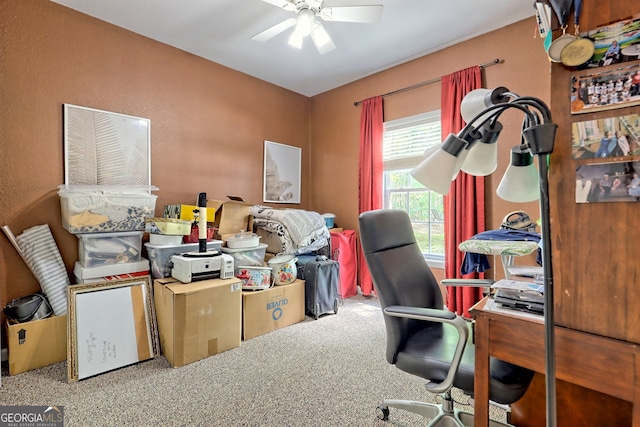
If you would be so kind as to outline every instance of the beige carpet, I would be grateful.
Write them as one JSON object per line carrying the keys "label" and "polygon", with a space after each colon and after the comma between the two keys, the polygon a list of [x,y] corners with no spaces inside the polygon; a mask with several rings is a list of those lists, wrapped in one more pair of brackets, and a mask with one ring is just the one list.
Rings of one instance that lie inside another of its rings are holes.
{"label": "beige carpet", "polygon": [[[418,400],[433,398],[424,388],[424,381],[404,373],[387,363],[384,357],[385,335],[381,311],[375,298],[357,296],[344,300],[337,315],[328,314],[315,321],[308,317],[305,321],[243,342],[240,347],[180,368],[171,368],[163,357],[137,364],[71,384],[67,382],[66,362],[10,377],[3,371],[0,405],[65,406],[65,427],[86,426],[252,426],[425,426],[425,419],[393,409],[388,423],[376,419],[375,409],[384,397]],[[492,407],[492,416],[505,421],[505,412]],[[458,402],[467,402],[468,398],[457,391],[454,396]],[[459,405],[461,409],[472,411],[472,407]]]}

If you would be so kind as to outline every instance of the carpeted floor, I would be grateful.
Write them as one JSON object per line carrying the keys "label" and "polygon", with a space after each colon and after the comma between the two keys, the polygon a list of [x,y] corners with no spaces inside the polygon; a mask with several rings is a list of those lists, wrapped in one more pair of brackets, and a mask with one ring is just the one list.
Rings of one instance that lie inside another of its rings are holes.
{"label": "carpeted floor", "polygon": [[[328,314],[315,321],[308,317],[302,322],[243,342],[240,347],[180,368],[173,368],[161,357],[73,383],[67,383],[66,362],[10,377],[3,369],[0,405],[64,406],[66,427],[119,426],[329,426],[424,426],[424,418],[392,409],[389,422],[377,420],[375,409],[384,397],[418,400],[434,399],[424,388],[424,381],[402,372],[387,363],[384,357],[385,334],[381,311],[375,298],[357,296],[344,300],[337,315]],[[503,421],[506,416],[503,410],[492,408],[492,416]],[[453,397],[460,402],[467,402],[468,397],[456,390]],[[462,410],[472,411],[472,407],[459,405]]]}

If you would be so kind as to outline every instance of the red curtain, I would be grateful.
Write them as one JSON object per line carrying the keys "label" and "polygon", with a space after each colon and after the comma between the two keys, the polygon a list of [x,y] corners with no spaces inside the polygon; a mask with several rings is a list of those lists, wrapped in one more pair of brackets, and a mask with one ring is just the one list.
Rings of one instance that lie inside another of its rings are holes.
{"label": "red curtain", "polygon": [[[445,229],[445,278],[483,278],[484,274],[475,273],[463,276],[459,273],[463,257],[462,253],[458,248],[460,243],[478,233],[485,230],[484,177],[475,177],[461,171],[451,187],[449,193],[444,199]],[[480,66],[475,66],[442,77],[441,110],[441,127],[443,139],[451,133],[457,134],[465,124],[460,112],[460,104],[465,95],[475,89],[482,88]],[[474,287],[448,287],[447,308],[465,317],[470,317],[468,309],[482,297],[482,288]]]}
{"label": "red curtain", "polygon": [[[363,101],[362,106],[360,126],[359,186],[359,213],[382,208],[383,142],[383,101],[381,95]],[[363,295],[370,295],[373,290],[373,285],[361,248],[358,251],[358,262],[360,277],[360,286]]]}

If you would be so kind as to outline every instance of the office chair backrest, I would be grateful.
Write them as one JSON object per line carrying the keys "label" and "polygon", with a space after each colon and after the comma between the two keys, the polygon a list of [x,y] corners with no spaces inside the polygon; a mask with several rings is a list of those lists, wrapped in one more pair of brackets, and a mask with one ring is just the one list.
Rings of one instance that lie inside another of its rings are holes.
{"label": "office chair backrest", "polygon": [[[396,305],[443,309],[442,295],[438,283],[426,262],[416,240],[410,219],[406,211],[384,209],[365,212],[359,216],[359,224],[361,244],[367,265],[370,271],[373,283],[382,308]],[[387,347],[386,356],[389,363],[395,363],[396,354],[418,325],[424,326],[424,322],[416,320],[385,316],[384,316],[387,333]],[[434,328],[440,328],[441,324],[434,324]]]}

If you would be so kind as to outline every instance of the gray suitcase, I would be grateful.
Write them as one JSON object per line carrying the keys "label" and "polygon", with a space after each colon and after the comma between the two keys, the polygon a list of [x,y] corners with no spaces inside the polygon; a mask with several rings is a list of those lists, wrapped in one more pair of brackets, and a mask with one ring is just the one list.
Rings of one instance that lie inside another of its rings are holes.
{"label": "gray suitcase", "polygon": [[333,312],[337,315],[339,299],[338,293],[339,279],[339,262],[330,260],[323,256],[318,256],[316,260],[307,262],[304,265],[305,295],[305,304],[306,312],[316,320],[323,314]]}

